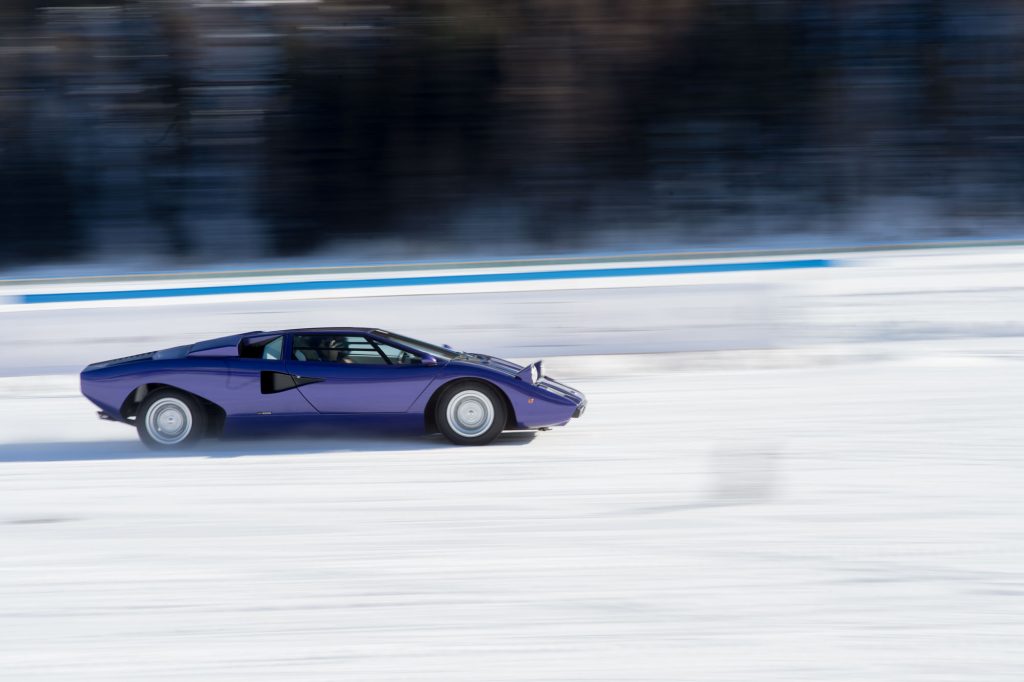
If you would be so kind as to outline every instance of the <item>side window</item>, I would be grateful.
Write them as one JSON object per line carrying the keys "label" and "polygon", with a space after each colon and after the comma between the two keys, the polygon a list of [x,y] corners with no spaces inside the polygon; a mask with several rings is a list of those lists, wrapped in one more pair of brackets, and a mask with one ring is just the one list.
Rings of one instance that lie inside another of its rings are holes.
{"label": "side window", "polygon": [[276,337],[266,337],[252,341],[244,341],[240,344],[239,351],[239,357],[253,359],[276,360],[282,359],[284,336],[278,336]]}
{"label": "side window", "polygon": [[386,365],[390,363],[367,338],[361,336],[319,334],[315,335],[297,335],[293,338],[292,355],[296,361],[306,361],[366,365]]}
{"label": "side window", "polygon": [[301,361],[321,361],[320,352],[320,337],[316,336],[303,336],[297,335],[293,337],[292,346],[292,356],[294,360]]}
{"label": "side window", "polygon": [[282,359],[284,336],[278,336],[263,347],[262,359],[267,360],[278,360]]}
{"label": "side window", "polygon": [[417,356],[407,351],[386,344],[376,340],[376,344],[379,349],[388,359],[391,364],[396,365],[406,365],[421,364],[421,359]]}
{"label": "side window", "polygon": [[343,361],[349,364],[372,365],[386,365],[391,363],[384,357],[368,339],[364,337],[350,337],[345,337],[348,347],[348,351]]}

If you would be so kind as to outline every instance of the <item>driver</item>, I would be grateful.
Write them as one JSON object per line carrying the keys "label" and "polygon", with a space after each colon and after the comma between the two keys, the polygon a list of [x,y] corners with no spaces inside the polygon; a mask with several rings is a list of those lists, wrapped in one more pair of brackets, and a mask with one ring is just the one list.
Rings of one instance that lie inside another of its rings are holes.
{"label": "driver", "polygon": [[344,337],[323,337],[320,341],[319,348],[321,356],[328,362],[336,362],[344,364],[353,364],[349,354],[349,350],[347,342]]}

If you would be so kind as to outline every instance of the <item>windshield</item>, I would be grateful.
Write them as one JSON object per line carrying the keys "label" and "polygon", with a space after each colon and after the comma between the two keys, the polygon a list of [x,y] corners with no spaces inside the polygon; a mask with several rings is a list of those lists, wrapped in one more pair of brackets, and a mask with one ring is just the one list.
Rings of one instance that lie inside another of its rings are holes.
{"label": "windshield", "polygon": [[375,334],[387,339],[408,347],[423,354],[431,355],[440,360],[451,360],[457,357],[461,353],[440,346],[390,332],[375,330]]}

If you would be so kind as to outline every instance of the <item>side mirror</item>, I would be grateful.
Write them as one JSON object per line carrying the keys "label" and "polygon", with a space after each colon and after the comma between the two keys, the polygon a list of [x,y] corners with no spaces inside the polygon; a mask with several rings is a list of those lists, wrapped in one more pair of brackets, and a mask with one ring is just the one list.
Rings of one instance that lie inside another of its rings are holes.
{"label": "side mirror", "polygon": [[421,364],[424,366],[437,366],[438,362],[437,358],[431,355],[423,355],[421,358]]}

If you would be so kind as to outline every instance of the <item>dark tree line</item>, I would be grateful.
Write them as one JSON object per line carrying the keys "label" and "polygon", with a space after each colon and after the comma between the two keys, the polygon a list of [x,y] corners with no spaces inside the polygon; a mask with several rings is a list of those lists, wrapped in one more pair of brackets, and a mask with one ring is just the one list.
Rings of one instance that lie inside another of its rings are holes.
{"label": "dark tree line", "polygon": [[1024,6],[1010,0],[525,0],[503,3],[463,0],[378,3],[326,0],[320,4],[243,6],[164,0],[113,3],[15,0],[0,7],[0,260],[13,264],[92,253],[157,253],[200,259],[306,253],[333,245],[390,238],[481,248],[501,237],[567,247],[585,245],[598,234],[616,234],[674,242],[743,240],[794,232],[876,239],[963,236],[1013,229],[1024,209],[1020,188],[1024,175]]}

